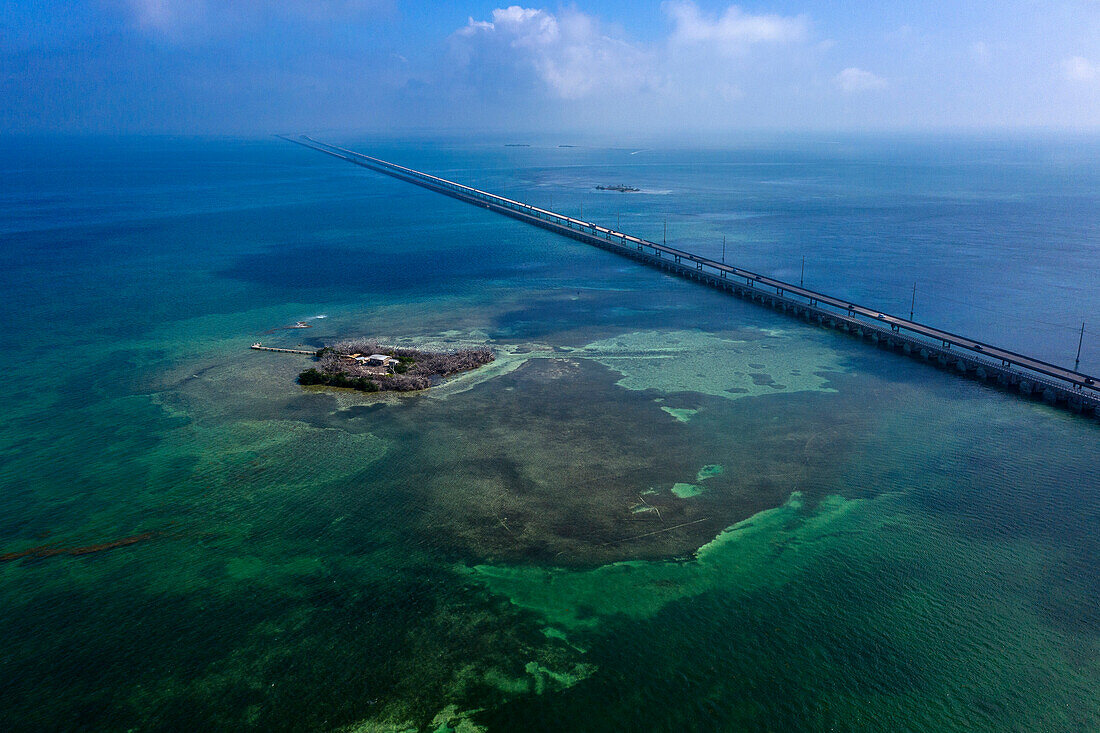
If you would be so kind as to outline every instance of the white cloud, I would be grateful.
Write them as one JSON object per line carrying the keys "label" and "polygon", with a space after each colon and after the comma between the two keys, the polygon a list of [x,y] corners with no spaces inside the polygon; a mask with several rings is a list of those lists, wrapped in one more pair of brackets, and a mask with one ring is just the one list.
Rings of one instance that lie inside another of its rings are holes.
{"label": "white cloud", "polygon": [[[546,10],[515,5],[493,10],[488,20],[472,18],[452,35],[455,68],[467,70],[467,81],[472,87],[511,72],[511,84],[525,74],[532,74],[544,88],[560,99],[578,99],[612,95],[620,97],[655,91],[667,103],[678,97],[729,102],[745,97],[745,85],[753,82],[752,64],[745,53],[752,48],[790,49],[794,45],[805,47],[810,34],[807,17],[749,13],[733,4],[720,14],[705,14],[691,0],[675,0],[662,6],[672,26],[668,37],[662,42],[646,45],[635,43],[603,27],[597,18],[571,8],[554,13]],[[774,57],[769,63],[771,69],[777,68]],[[780,64],[787,62],[786,54],[778,59]]]}
{"label": "white cloud", "polygon": [[183,3],[172,0],[129,0],[129,5],[137,25],[140,29],[165,33],[184,27],[190,27],[200,22],[206,14],[205,4],[201,2]]}
{"label": "white cloud", "polygon": [[1092,81],[1100,77],[1100,68],[1082,56],[1075,56],[1065,59],[1062,63],[1062,68],[1064,77],[1072,81]]}
{"label": "white cloud", "polygon": [[510,6],[506,8],[499,8],[492,11],[492,21],[479,21],[469,18],[467,25],[457,33],[470,37],[480,33],[492,33],[497,32],[509,38],[511,44],[516,47],[536,47],[551,44],[559,38],[558,20],[553,15],[541,9],[525,8],[518,6]]}
{"label": "white cloud", "polygon": [[833,81],[843,92],[851,94],[884,89],[888,86],[887,81],[871,72],[854,67],[848,67],[835,76]]}
{"label": "white cloud", "polygon": [[766,43],[788,43],[805,41],[809,34],[809,24],[806,16],[784,16],[773,14],[752,15],[731,4],[722,15],[704,15],[691,0],[678,0],[663,4],[663,9],[673,22],[674,28],[670,41],[679,44],[710,44],[727,51],[742,52],[752,45]]}
{"label": "white cloud", "polygon": [[120,0],[129,10],[135,25],[141,30],[149,33],[183,38],[196,33],[224,35],[277,20],[313,24],[330,23],[337,20],[345,21],[370,12],[389,12],[393,0],[282,0],[270,3],[253,0]]}
{"label": "white cloud", "polygon": [[469,37],[473,36],[478,33],[484,31],[493,31],[495,27],[493,22],[487,21],[476,21],[469,16],[467,25],[458,31],[457,35]]}
{"label": "white cloud", "polygon": [[980,67],[985,67],[989,65],[992,59],[992,52],[988,44],[983,41],[977,41],[970,45],[970,55],[975,64]]}
{"label": "white cloud", "polygon": [[561,99],[577,99],[598,94],[632,92],[658,83],[658,75],[651,53],[624,40],[613,38],[602,30],[597,20],[576,10],[565,10],[558,16],[544,10],[511,6],[493,10],[490,21],[480,21],[470,18],[466,26],[455,33],[456,55],[460,63],[471,68],[479,65],[490,68],[511,64],[532,72],[550,90]]}

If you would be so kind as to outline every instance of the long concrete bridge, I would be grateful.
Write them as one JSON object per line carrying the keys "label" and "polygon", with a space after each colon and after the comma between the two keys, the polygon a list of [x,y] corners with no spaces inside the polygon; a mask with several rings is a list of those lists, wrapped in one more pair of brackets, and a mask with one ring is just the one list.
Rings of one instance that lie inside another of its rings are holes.
{"label": "long concrete bridge", "polygon": [[984,381],[993,381],[1026,395],[1035,395],[1076,412],[1100,415],[1100,379],[1006,349],[883,312],[842,299],[595,224],[490,193],[337,146],[302,136],[283,139],[370,169],[652,265],[825,326],[835,328]]}

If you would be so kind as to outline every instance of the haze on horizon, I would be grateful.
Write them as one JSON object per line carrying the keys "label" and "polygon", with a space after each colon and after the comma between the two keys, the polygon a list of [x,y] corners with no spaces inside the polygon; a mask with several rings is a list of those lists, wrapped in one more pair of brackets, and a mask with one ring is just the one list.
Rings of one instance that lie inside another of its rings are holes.
{"label": "haze on horizon", "polygon": [[255,134],[294,130],[547,132],[656,134],[705,133],[739,130],[907,130],[1036,128],[1079,131],[1100,130],[1100,0],[975,2],[850,0],[826,5],[798,0],[752,2],[587,0],[560,4],[503,5],[490,2],[367,0],[89,0],[2,0],[0,55],[2,62],[0,120],[7,133],[77,132]]}

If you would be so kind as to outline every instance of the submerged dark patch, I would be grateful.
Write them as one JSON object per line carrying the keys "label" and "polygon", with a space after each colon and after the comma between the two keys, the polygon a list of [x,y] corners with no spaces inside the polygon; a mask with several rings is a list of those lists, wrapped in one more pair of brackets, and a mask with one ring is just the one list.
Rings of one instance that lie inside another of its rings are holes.
{"label": "submerged dark patch", "polygon": [[[803,490],[811,503],[832,488],[824,479],[844,457],[844,448],[868,418],[864,410],[834,394],[817,393],[734,400],[684,393],[675,398],[707,408],[686,424],[672,418],[646,393],[615,388],[617,374],[588,359],[531,360],[515,372],[438,403],[423,401],[413,411],[379,412],[373,429],[397,441],[404,449],[381,460],[372,471],[373,480],[420,506],[420,530],[472,561],[538,561],[587,566],[628,558],[655,558],[688,554],[732,523],[785,502],[794,490]],[[706,494],[682,500],[671,493],[673,484],[694,482],[699,469],[712,463],[729,467],[725,472],[707,480]],[[633,512],[642,494],[654,511]]]}

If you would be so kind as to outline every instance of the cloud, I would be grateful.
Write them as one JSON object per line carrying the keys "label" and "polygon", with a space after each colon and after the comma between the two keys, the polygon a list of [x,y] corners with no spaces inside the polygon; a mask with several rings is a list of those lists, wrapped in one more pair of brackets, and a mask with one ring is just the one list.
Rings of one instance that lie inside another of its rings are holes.
{"label": "cloud", "polygon": [[[804,46],[810,35],[807,17],[748,13],[733,4],[720,14],[705,14],[689,0],[678,0],[661,6],[672,27],[666,39],[647,45],[634,42],[606,28],[597,18],[570,7],[554,14],[548,10],[515,5],[493,10],[488,19],[471,18],[451,36],[456,69],[465,70],[467,88],[488,84],[515,84],[517,78],[532,78],[545,91],[560,99],[575,100],[612,95],[619,99],[653,93],[669,104],[675,99],[734,101],[745,96],[745,87],[753,85],[751,60],[746,55],[750,49]],[[782,57],[768,63],[772,70],[788,61]]]}
{"label": "cloud", "polygon": [[475,77],[481,76],[483,81],[494,78],[498,84],[516,83],[516,71],[522,76],[531,75],[556,97],[563,99],[578,99],[602,94],[635,92],[657,83],[659,75],[651,53],[636,45],[609,35],[593,17],[572,9],[566,10],[557,16],[545,10],[512,6],[493,10],[489,21],[469,19],[467,24],[452,35],[454,56],[462,68]]}
{"label": "cloud", "polygon": [[1062,63],[1062,70],[1065,78],[1072,81],[1087,82],[1093,81],[1100,77],[1100,68],[1082,56],[1076,56],[1065,59]]}
{"label": "cloud", "polygon": [[809,22],[805,15],[785,16],[773,14],[752,15],[731,4],[722,15],[704,15],[691,0],[678,0],[664,3],[663,9],[675,26],[670,39],[673,44],[706,44],[716,46],[727,51],[739,53],[756,44],[776,44],[802,42],[809,36]]}
{"label": "cloud", "polygon": [[392,0],[283,0],[268,3],[261,0],[118,0],[129,13],[135,26],[146,33],[182,40],[199,35],[228,35],[274,22],[317,24],[354,19],[368,13],[392,8]]}
{"label": "cloud", "polygon": [[511,44],[516,47],[531,47],[548,46],[560,38],[559,26],[555,16],[541,9],[525,8],[518,6],[510,6],[506,8],[499,8],[492,11],[492,21],[475,21],[471,16],[466,27],[459,31],[460,35],[473,36],[479,33],[499,33],[508,37]]}
{"label": "cloud", "polygon": [[854,67],[849,67],[842,71],[833,78],[833,83],[845,93],[852,94],[863,92],[885,89],[888,85],[887,81],[871,72]]}
{"label": "cloud", "polygon": [[165,33],[188,27],[193,27],[202,21],[206,15],[206,9],[203,3],[198,0],[194,2],[178,2],[174,0],[129,0],[129,6],[137,26],[144,30]]}
{"label": "cloud", "polygon": [[970,49],[970,54],[971,58],[978,67],[987,67],[990,63],[992,59],[992,51],[987,43],[983,41],[978,41],[971,44]]}
{"label": "cloud", "polygon": [[467,26],[458,30],[455,35],[466,37],[472,37],[481,32],[491,32],[495,30],[495,23],[488,21],[476,21],[471,17],[469,17]]}

